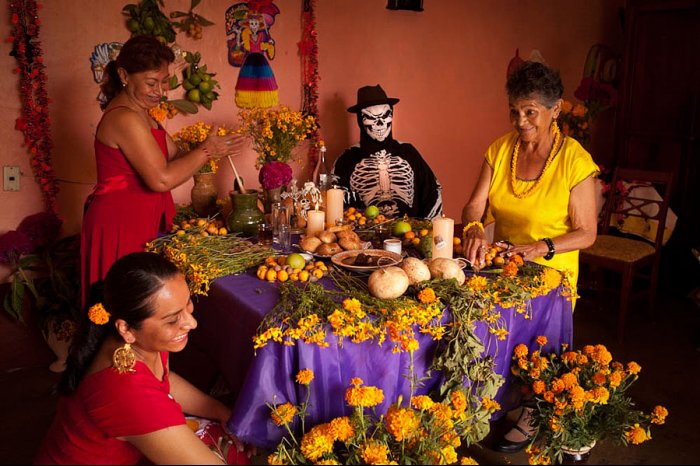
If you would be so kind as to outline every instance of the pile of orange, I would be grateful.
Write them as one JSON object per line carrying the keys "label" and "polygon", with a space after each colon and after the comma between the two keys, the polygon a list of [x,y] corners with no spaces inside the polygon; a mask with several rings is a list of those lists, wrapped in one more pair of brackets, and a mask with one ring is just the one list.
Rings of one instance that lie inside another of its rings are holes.
{"label": "pile of orange", "polygon": [[196,218],[192,218],[188,220],[183,220],[178,224],[174,224],[171,231],[177,235],[194,234],[198,234],[202,236],[210,236],[227,235],[228,231],[223,221],[218,219]]}
{"label": "pile of orange", "polygon": [[372,219],[366,217],[363,212],[359,211],[355,207],[351,207],[344,211],[344,220],[350,224],[354,224],[360,227],[366,227],[374,225],[385,222],[387,219],[385,215],[381,214]]}
{"label": "pile of orange", "polygon": [[264,263],[259,266],[256,272],[257,278],[271,282],[277,282],[296,281],[304,283],[309,281],[313,282],[317,281],[328,274],[328,269],[325,263],[321,261],[308,261],[303,269],[293,268],[286,264],[286,256],[282,255],[278,256],[269,256]]}

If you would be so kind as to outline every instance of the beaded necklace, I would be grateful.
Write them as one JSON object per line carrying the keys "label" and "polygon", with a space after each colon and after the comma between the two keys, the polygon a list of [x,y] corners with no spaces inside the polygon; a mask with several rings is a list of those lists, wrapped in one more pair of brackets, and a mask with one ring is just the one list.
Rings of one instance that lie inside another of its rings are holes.
{"label": "beaded necklace", "polygon": [[514,196],[519,199],[522,199],[526,197],[539,186],[546,171],[551,164],[557,152],[557,149],[561,140],[561,133],[556,122],[553,122],[552,126],[552,130],[554,134],[554,142],[547,160],[540,174],[532,185],[521,193],[517,193],[515,188],[516,182],[516,176],[517,162],[521,141],[519,137],[514,147],[511,165],[511,186]]}

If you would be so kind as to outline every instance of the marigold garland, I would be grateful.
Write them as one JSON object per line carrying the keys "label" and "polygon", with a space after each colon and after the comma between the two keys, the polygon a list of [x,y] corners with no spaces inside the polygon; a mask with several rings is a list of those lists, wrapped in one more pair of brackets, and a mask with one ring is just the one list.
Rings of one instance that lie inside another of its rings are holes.
{"label": "marigold garland", "polygon": [[19,75],[19,93],[22,107],[20,117],[16,119],[15,128],[23,133],[25,146],[30,154],[30,163],[35,179],[39,185],[44,199],[46,210],[50,212],[56,212],[56,197],[58,193],[58,185],[51,159],[53,144],[50,132],[50,123],[48,105],[50,101],[46,89],[46,76],[39,34],[41,22],[37,13],[43,7],[34,0],[11,0],[10,9],[12,29],[11,34],[6,40],[13,44],[11,55],[17,59],[18,65],[13,71]]}
{"label": "marigold garland", "polygon": [[[314,8],[315,0],[303,0],[302,17],[302,40],[297,44],[301,58],[302,78],[302,112],[313,117],[318,124],[319,120],[318,103],[318,82],[320,78],[318,70],[318,44]],[[318,160],[320,144],[320,135],[317,127],[309,138],[313,142],[309,150],[309,170],[313,170]]]}

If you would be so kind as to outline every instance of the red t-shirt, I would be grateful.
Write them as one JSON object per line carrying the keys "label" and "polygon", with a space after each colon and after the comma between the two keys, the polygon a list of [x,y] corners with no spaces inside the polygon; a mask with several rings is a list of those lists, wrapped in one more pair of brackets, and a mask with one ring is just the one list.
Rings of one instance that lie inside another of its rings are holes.
{"label": "red t-shirt", "polygon": [[133,373],[119,374],[111,367],[85,377],[74,394],[59,400],[56,416],[35,459],[35,464],[135,464],[143,462],[144,458],[140,451],[126,441],[120,441],[117,437],[142,435],[169,427],[185,424],[185,418],[181,406],[171,397],[167,365],[168,353],[164,352],[160,356],[165,370],[162,382],[158,380],[144,363],[137,361]]}

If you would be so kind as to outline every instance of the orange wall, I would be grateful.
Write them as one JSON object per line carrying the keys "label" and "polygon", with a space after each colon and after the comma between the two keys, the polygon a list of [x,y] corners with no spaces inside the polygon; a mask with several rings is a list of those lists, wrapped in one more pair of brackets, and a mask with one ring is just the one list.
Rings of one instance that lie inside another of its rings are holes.
{"label": "orange wall", "polygon": [[[536,48],[550,65],[560,69],[565,87],[565,97],[572,98],[590,46],[601,41],[619,51],[622,37],[617,14],[625,0],[594,0],[559,2],[493,0],[486,2],[467,0],[424,0],[425,12],[388,11],[384,0],[316,0],[320,82],[319,106],[322,137],[326,140],[331,160],[359,138],[354,116],[344,110],[355,102],[357,87],[380,83],[390,96],[402,99],[395,107],[395,138],[415,144],[442,182],[446,214],[456,218],[473,187],[485,148],[494,138],[509,130],[504,83],[506,66],[517,48],[524,59]],[[91,75],[89,58],[97,43],[126,40],[129,34],[123,25],[121,10],[127,0],[48,0],[40,14],[42,22],[41,37],[47,69],[54,148],[53,156],[60,183],[59,207],[68,234],[80,230],[82,203],[96,181],[92,137],[101,112],[95,100],[99,90]],[[14,123],[20,108],[16,91],[17,77],[11,71],[16,65],[4,41],[0,46],[0,88],[3,92],[0,132],[3,143],[2,165],[21,165],[23,175],[20,193],[0,191],[0,233],[15,228],[24,216],[42,210],[42,204]],[[226,8],[235,2],[206,0],[195,11],[217,24],[204,29],[204,38],[196,42],[179,33],[177,41],[185,50],[200,51],[209,69],[215,71],[223,89],[211,112],[203,110],[197,115],[172,119],[164,124],[170,132],[197,121],[235,124],[238,110],[232,100],[238,71],[227,63],[223,19]],[[296,45],[300,37],[301,0],[276,0],[281,12],[271,31],[277,45],[277,55],[271,63],[279,85],[280,101],[298,110],[301,101],[299,60]],[[249,149],[235,163],[247,185],[257,185],[257,174],[253,166],[255,154]],[[232,173],[226,163],[218,175],[222,197],[232,186]],[[165,0],[166,11],[187,10],[191,0]],[[174,190],[175,202],[188,203],[191,182]],[[1,37],[9,35],[9,25],[1,22]],[[295,172],[303,172],[304,161],[295,164]],[[298,152],[303,159],[304,146]]]}

